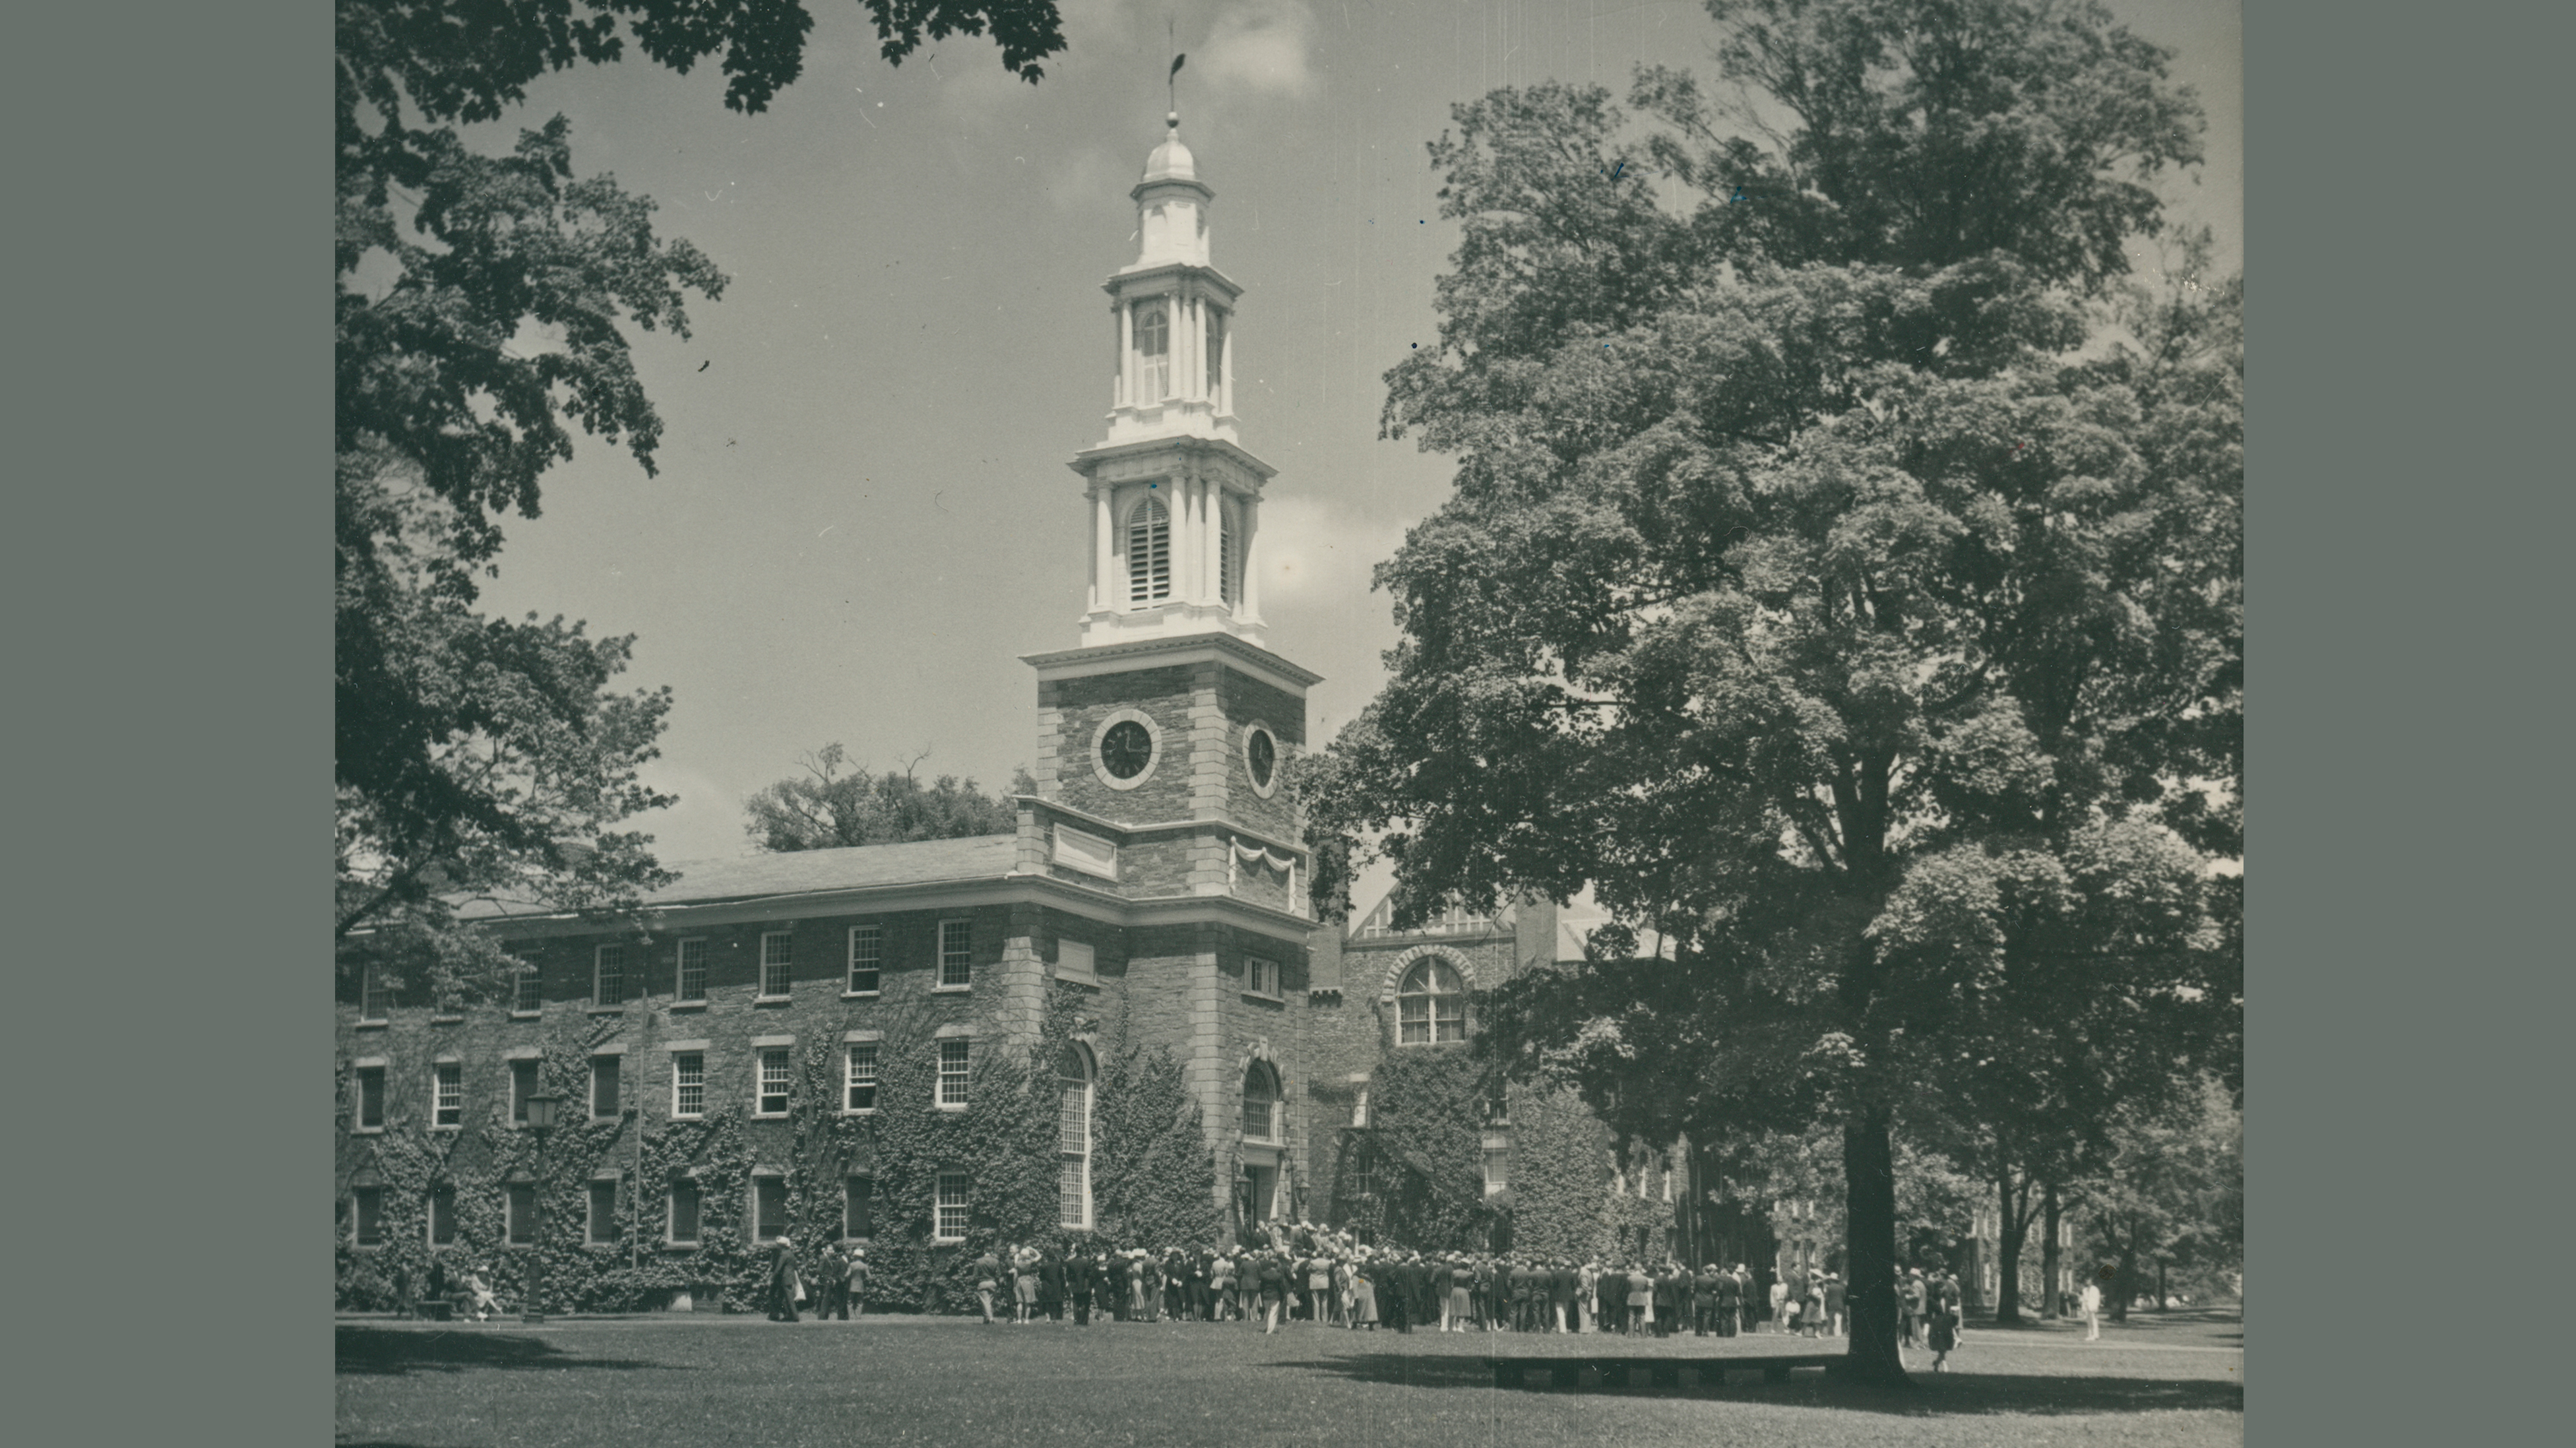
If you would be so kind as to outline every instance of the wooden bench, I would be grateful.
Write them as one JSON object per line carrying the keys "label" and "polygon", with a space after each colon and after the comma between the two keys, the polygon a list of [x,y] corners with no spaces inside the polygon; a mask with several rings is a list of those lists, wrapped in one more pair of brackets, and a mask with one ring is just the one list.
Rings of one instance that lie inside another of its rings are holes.
{"label": "wooden bench", "polygon": [[1562,1356],[1495,1357],[1492,1362],[1496,1388],[1522,1389],[1530,1372],[1544,1369],[1551,1388],[1577,1388],[1583,1368],[1593,1368],[1604,1386],[1623,1387],[1632,1384],[1637,1369],[1643,1368],[1648,1382],[1657,1387],[1679,1387],[1681,1368],[1693,1368],[1701,1386],[1723,1386],[1727,1372],[1760,1372],[1767,1383],[1786,1383],[1794,1368],[1831,1368],[1845,1359],[1845,1353],[1828,1353],[1625,1358]]}

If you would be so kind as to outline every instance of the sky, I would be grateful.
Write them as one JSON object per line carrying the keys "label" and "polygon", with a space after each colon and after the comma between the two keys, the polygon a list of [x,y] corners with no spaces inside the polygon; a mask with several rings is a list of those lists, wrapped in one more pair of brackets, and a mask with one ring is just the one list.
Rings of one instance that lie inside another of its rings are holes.
{"label": "sky", "polygon": [[[1068,45],[1034,87],[1010,78],[989,40],[953,36],[889,67],[855,0],[817,0],[804,75],[758,117],[725,111],[714,66],[684,77],[638,59],[546,77],[521,109],[468,138],[495,151],[558,112],[570,119],[575,167],[659,201],[658,230],[696,244],[731,278],[720,302],[692,299],[690,338],[632,331],[638,370],[665,426],[654,477],[596,438],[544,479],[542,516],[510,519],[487,610],[564,616],[637,639],[628,687],[672,686],[675,702],[650,781],[680,802],[639,819],[666,863],[745,853],[742,799],[836,741],[860,764],[967,776],[998,792],[1035,752],[1035,679],[1019,655],[1073,646],[1087,575],[1088,521],[1071,456],[1100,439],[1108,406],[1111,319],[1101,282],[1135,255],[1132,187],[1161,133],[1171,44],[1189,56],[1177,82],[1183,137],[1213,190],[1212,262],[1245,289],[1235,318],[1237,415],[1243,444],[1279,470],[1264,495],[1262,598],[1273,650],[1326,676],[1310,693],[1309,738],[1324,743],[1375,694],[1396,631],[1370,573],[1448,495],[1449,463],[1376,435],[1385,369],[1436,333],[1432,291],[1459,234],[1440,218],[1425,150],[1459,102],[1546,80],[1624,88],[1638,63],[1691,68],[1713,83],[1716,29],[1697,0],[1063,0]],[[2235,0],[2111,0],[2121,22],[2178,52],[2173,79],[2195,88],[2208,115],[2205,165],[2162,182],[2173,221],[2214,231],[2220,272],[2236,270],[2242,253],[2241,28]]]}

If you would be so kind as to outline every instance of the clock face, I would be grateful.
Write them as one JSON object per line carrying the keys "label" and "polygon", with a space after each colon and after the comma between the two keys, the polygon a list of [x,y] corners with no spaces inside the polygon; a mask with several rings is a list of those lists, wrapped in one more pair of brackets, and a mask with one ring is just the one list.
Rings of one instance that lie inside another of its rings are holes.
{"label": "clock face", "polygon": [[1275,774],[1277,755],[1275,742],[1267,729],[1256,729],[1249,738],[1246,752],[1252,779],[1257,789],[1266,790],[1270,787]]}
{"label": "clock face", "polygon": [[1154,743],[1148,731],[1134,720],[1124,720],[1111,726],[1101,737],[1100,751],[1103,764],[1112,776],[1122,780],[1135,778],[1147,768],[1153,759]]}

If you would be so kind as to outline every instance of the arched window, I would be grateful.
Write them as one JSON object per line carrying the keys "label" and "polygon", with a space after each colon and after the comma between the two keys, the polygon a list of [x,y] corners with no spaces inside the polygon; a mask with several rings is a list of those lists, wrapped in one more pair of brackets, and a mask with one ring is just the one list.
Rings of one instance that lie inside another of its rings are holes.
{"label": "arched window", "polygon": [[1171,585],[1170,526],[1168,510],[1158,497],[1150,495],[1131,512],[1127,533],[1127,551],[1131,605],[1146,605],[1168,599]]}
{"label": "arched window", "polygon": [[1090,1225],[1089,1167],[1093,1094],[1093,1079],[1088,1052],[1078,1043],[1068,1043],[1057,1060],[1059,1095],[1060,1224],[1066,1228],[1087,1229]]}
{"label": "arched window", "polygon": [[1425,957],[1407,972],[1398,988],[1399,1044],[1409,1045],[1465,1040],[1465,988],[1457,969],[1437,957]]}
{"label": "arched window", "polygon": [[1242,1132],[1245,1141],[1260,1143],[1274,1143],[1280,1140],[1283,1112],[1282,1092],[1275,1070],[1267,1063],[1256,1060],[1247,1069],[1243,1083]]}
{"label": "arched window", "polygon": [[1170,381],[1169,352],[1169,327],[1165,308],[1158,303],[1138,308],[1134,328],[1138,360],[1138,403],[1143,404],[1159,403],[1166,396]]}
{"label": "arched window", "polygon": [[1207,399],[1221,404],[1223,351],[1225,340],[1225,323],[1226,315],[1223,311],[1210,308],[1207,312],[1207,342],[1205,350],[1205,388]]}

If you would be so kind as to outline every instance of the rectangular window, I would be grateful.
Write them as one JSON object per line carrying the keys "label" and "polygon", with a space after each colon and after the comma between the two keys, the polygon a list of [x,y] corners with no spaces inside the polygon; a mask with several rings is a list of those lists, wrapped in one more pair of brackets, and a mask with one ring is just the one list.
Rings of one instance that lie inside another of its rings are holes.
{"label": "rectangular window", "polygon": [[1243,1101],[1242,1114],[1242,1132],[1245,1139],[1256,1142],[1272,1141],[1273,1103],[1269,1100],[1247,1094]]}
{"label": "rectangular window", "polygon": [[873,1179],[862,1176],[845,1177],[844,1212],[842,1226],[844,1236],[850,1238],[873,1238]]}
{"label": "rectangular window", "polygon": [[360,1019],[365,1020],[381,1020],[386,1018],[386,1012],[389,1007],[389,993],[384,989],[377,967],[361,966],[359,987],[360,999]]}
{"label": "rectangular window", "polygon": [[708,950],[708,941],[700,940],[683,940],[678,943],[678,969],[676,999],[683,1001],[703,1001],[706,997]]}
{"label": "rectangular window", "polygon": [[353,1189],[354,1241],[357,1246],[377,1246],[382,1244],[382,1188],[367,1186]]}
{"label": "rectangular window", "polygon": [[1406,996],[1399,999],[1399,1044],[1426,1044],[1430,1042],[1430,998],[1421,996]]}
{"label": "rectangular window", "polygon": [[765,1047],[759,1049],[757,1059],[757,1089],[755,1110],[758,1115],[784,1115],[788,1109],[790,1070],[790,1047]]}
{"label": "rectangular window", "polygon": [[1247,962],[1247,988],[1253,994],[1276,998],[1280,993],[1277,964],[1273,961],[1251,957]]}
{"label": "rectangular window", "polygon": [[756,1240],[774,1241],[787,1235],[787,1183],[781,1176],[755,1176],[753,1181],[755,1230]]}
{"label": "rectangular window", "polygon": [[536,1224],[535,1219],[537,1203],[536,1188],[533,1183],[510,1183],[506,1185],[505,1208],[507,1242],[513,1246],[526,1246],[535,1243]]}
{"label": "rectangular window", "polygon": [[681,1052],[673,1054],[673,1075],[674,1091],[672,1112],[675,1117],[694,1118],[703,1116],[705,1075],[703,1052]]}
{"label": "rectangular window", "polygon": [[620,1056],[604,1054],[591,1059],[591,1113],[594,1118],[613,1118],[620,1114]]}
{"label": "rectangular window", "polygon": [[585,1235],[588,1242],[594,1244],[613,1244],[619,1236],[616,1218],[617,1182],[613,1179],[595,1179],[589,1183],[588,1206]]}
{"label": "rectangular window", "polygon": [[428,1240],[433,1247],[451,1246],[457,1241],[457,1229],[454,1186],[440,1183],[429,1190],[427,1201],[427,1222]]}
{"label": "rectangular window", "polygon": [[938,1041],[939,1050],[936,1105],[946,1108],[962,1108],[968,1104],[968,1078],[971,1043],[964,1039],[951,1038]]}
{"label": "rectangular window", "polygon": [[462,1068],[460,1063],[448,1062],[434,1065],[433,1124],[437,1126],[462,1126]]}
{"label": "rectangular window", "polygon": [[971,921],[961,920],[940,921],[938,929],[939,986],[943,988],[965,988],[971,985]]}
{"label": "rectangular window", "polygon": [[1506,1189],[1508,1185],[1508,1147],[1496,1148],[1488,1147],[1483,1154],[1484,1193],[1490,1197]]}
{"label": "rectangular window", "polygon": [[528,1099],[536,1093],[538,1086],[539,1061],[532,1059],[519,1059],[509,1062],[511,1078],[510,1093],[510,1105],[511,1119],[514,1124],[525,1124],[528,1118]]}
{"label": "rectangular window", "polygon": [[357,1126],[362,1129],[374,1130],[383,1128],[385,1117],[385,1090],[386,1068],[382,1066],[362,1066],[355,1069],[357,1093]]}
{"label": "rectangular window", "polygon": [[625,1001],[626,960],[627,948],[623,944],[601,945],[596,947],[593,1004],[598,1007],[620,1007]]}
{"label": "rectangular window", "polygon": [[542,975],[535,965],[524,965],[517,973],[514,982],[513,1010],[524,1013],[539,1012],[542,1007]]}
{"label": "rectangular window", "polygon": [[669,1190],[667,1240],[675,1245],[695,1245],[700,1239],[700,1188],[694,1180],[680,1179],[672,1182]]}
{"label": "rectangular window", "polygon": [[872,1042],[847,1045],[845,1109],[852,1111],[874,1110],[876,1103],[878,1064],[878,1045]]}
{"label": "rectangular window", "polygon": [[790,969],[792,961],[792,932],[770,932],[760,935],[760,995],[768,998],[785,997],[790,993]]}
{"label": "rectangular window", "polygon": [[971,1181],[969,1174],[962,1172],[943,1172],[937,1176],[934,1234],[936,1241],[951,1242],[963,1240],[967,1232]]}
{"label": "rectangular window", "polygon": [[866,924],[850,928],[848,940],[848,991],[855,994],[879,992],[883,957],[883,930],[880,924]]}

